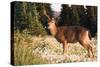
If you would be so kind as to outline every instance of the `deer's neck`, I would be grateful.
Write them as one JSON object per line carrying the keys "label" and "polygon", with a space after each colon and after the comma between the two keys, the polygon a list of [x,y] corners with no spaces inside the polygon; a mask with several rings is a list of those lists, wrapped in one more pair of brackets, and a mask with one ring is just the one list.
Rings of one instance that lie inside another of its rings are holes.
{"label": "deer's neck", "polygon": [[57,29],[56,24],[50,31],[53,37],[54,36],[55,38],[57,31]]}

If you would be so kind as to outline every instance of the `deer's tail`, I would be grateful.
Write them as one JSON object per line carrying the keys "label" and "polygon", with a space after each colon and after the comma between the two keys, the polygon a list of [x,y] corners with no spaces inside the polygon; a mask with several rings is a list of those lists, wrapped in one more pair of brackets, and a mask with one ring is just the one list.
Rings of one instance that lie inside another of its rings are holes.
{"label": "deer's tail", "polygon": [[90,31],[88,31],[88,35],[91,41],[92,37]]}

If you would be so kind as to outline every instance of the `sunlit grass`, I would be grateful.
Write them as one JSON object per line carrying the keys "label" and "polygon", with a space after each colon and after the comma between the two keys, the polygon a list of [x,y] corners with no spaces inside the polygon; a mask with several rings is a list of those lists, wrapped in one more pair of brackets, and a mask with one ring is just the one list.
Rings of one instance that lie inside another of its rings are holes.
{"label": "sunlit grass", "polygon": [[33,48],[31,42],[32,44],[32,42],[31,38],[29,38],[25,36],[23,38],[23,34],[21,34],[17,33],[15,37],[14,48],[14,64],[17,65],[25,65],[38,64],[45,64],[49,62],[45,59],[41,58],[41,56],[37,54],[34,54],[33,52]]}

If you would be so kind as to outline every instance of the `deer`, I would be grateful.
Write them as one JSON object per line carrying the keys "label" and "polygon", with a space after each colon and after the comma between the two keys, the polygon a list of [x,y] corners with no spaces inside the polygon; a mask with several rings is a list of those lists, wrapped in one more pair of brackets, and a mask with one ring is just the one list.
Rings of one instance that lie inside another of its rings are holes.
{"label": "deer", "polygon": [[79,42],[88,52],[88,57],[94,58],[92,57],[94,57],[93,50],[93,49],[90,44],[91,38],[91,36],[89,30],[84,27],[78,26],[65,26],[57,27],[56,23],[54,19],[50,19],[52,20],[49,20],[48,24],[48,28],[50,31],[52,36],[56,38],[57,41],[63,44],[63,53],[65,53],[65,52],[68,48],[68,43],[74,43]]}
{"label": "deer", "polygon": [[[47,16],[48,18],[48,28],[50,31],[51,35],[55,38],[56,38],[57,41],[61,43],[62,43],[63,49],[63,54],[65,54],[65,52],[68,48],[68,43],[74,43],[79,42],[88,52],[88,57],[93,58],[94,57],[93,50],[92,46],[90,45],[91,43],[91,36],[90,32],[87,28],[80,26],[57,26],[57,24],[55,23],[57,23],[54,18],[49,18],[51,17]],[[47,15],[46,12],[45,14]]]}

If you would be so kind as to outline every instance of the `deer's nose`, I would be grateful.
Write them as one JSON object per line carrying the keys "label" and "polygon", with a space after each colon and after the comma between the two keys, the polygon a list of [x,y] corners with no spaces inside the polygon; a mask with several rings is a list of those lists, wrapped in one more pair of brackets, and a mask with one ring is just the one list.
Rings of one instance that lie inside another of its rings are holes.
{"label": "deer's nose", "polygon": [[43,27],[46,29],[49,29],[49,27],[47,26]]}

